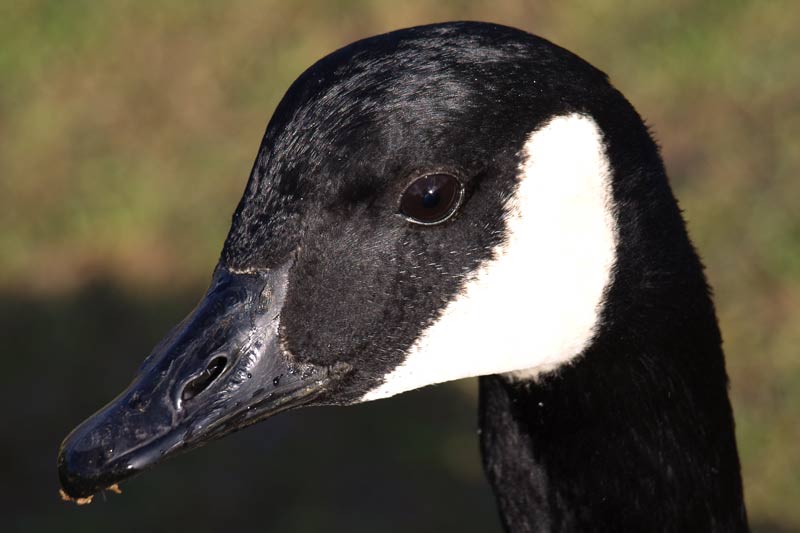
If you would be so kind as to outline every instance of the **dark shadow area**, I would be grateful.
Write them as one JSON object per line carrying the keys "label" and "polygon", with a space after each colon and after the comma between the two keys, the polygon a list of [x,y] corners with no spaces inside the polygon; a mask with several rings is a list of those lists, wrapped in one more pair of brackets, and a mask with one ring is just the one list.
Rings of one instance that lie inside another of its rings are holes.
{"label": "dark shadow area", "polygon": [[59,500],[55,460],[59,443],[75,425],[122,391],[154,344],[189,311],[202,292],[136,294],[114,285],[99,283],[66,297],[44,298],[7,294],[0,299],[3,351],[2,391],[4,402],[0,455],[3,459],[2,508],[4,531],[120,532],[163,531],[445,531],[500,531],[493,497],[481,472],[476,431],[476,404],[449,386],[430,388],[388,400],[347,408],[319,408],[289,412],[163,464],[122,485],[123,495],[99,494],[91,505],[81,507]]}

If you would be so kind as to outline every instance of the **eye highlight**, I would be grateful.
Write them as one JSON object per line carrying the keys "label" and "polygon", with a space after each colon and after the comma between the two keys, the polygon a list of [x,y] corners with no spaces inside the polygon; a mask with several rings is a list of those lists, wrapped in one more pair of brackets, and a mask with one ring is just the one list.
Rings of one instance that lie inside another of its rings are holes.
{"label": "eye highlight", "polygon": [[416,179],[407,187],[401,196],[399,206],[399,213],[410,221],[421,225],[432,225],[440,223],[448,219],[455,213],[461,202],[463,195],[463,186],[457,178],[449,174],[437,173],[423,176]]}

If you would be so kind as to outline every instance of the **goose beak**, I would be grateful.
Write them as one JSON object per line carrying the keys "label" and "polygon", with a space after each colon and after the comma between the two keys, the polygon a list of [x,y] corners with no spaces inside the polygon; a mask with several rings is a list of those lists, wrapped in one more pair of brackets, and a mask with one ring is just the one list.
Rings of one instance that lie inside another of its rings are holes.
{"label": "goose beak", "polygon": [[85,498],[117,483],[180,451],[186,451],[287,409],[306,404],[323,395],[329,384],[348,369],[293,364],[281,347],[278,332],[281,308],[285,298],[290,264],[274,270],[242,274],[218,268],[208,292],[197,308],[160,343],[146,360],[131,385],[115,399],[72,431],[62,443],[58,456],[59,477],[64,493],[73,498]]}

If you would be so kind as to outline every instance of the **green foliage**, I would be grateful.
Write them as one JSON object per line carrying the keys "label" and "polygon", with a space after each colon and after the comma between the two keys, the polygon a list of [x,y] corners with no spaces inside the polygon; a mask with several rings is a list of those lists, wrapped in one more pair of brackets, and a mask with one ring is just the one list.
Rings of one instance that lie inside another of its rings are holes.
{"label": "green foliage", "polygon": [[[800,121],[798,95],[800,91],[800,3],[789,0],[648,3],[611,0],[602,2],[446,1],[311,0],[300,2],[234,0],[226,2],[153,1],[32,1],[3,3],[0,9],[0,287],[9,302],[12,294],[65,299],[95,279],[153,292],[196,290],[207,282],[269,115],[292,80],[317,58],[359,37],[405,26],[447,19],[484,19],[510,24],[550,38],[605,70],[654,128],[692,234],[709,270],[724,335],[750,514],[755,523],[800,529],[800,359],[800,179]],[[83,349],[91,349],[92,339],[84,338]]]}

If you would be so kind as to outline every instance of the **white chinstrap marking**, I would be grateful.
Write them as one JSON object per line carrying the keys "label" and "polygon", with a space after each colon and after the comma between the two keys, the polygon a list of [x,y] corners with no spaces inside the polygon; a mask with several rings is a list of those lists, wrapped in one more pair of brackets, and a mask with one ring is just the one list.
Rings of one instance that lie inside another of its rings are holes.
{"label": "white chinstrap marking", "polygon": [[494,250],[494,258],[483,263],[448,304],[435,322],[422,332],[408,352],[405,361],[386,376],[384,383],[366,394],[361,401],[375,400],[436,383],[480,375],[505,374],[511,379],[528,380],[566,364],[585,349],[595,333],[602,308],[604,291],[611,280],[617,238],[611,191],[611,173],[600,131],[593,119],[584,115],[573,114],[554,118],[530,135],[523,148],[517,189],[506,205],[506,240]]}

